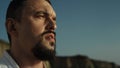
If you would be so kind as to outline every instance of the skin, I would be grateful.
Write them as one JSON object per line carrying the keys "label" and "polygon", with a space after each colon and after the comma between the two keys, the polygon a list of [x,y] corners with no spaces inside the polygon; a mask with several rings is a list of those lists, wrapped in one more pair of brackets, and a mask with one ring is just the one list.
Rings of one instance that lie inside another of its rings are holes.
{"label": "skin", "polygon": [[45,47],[50,50],[55,50],[55,45],[51,45],[50,43],[52,42],[55,43],[55,35],[53,33],[49,33],[45,34],[42,36],[41,36],[44,32],[49,31],[50,31],[54,32],[56,28],[56,16],[55,12],[52,7],[47,1],[43,0],[35,0],[37,1],[31,0],[27,0],[24,8],[23,9],[21,20],[22,21],[18,21],[11,18],[8,18],[6,22],[6,25],[8,33],[11,35],[12,44],[10,45],[12,45],[10,49],[10,53],[15,60],[18,64],[20,67],[21,68],[39,68],[37,67],[43,68],[43,64],[42,60],[38,60],[33,54],[32,52],[32,48],[38,43],[41,43],[41,39],[43,40],[42,43],[44,46]]}

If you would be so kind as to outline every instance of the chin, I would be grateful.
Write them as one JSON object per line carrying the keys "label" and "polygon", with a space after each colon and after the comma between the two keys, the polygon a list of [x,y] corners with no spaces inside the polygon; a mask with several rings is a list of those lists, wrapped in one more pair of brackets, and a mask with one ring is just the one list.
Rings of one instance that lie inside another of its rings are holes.
{"label": "chin", "polygon": [[[42,44],[44,43],[39,43],[33,47],[32,52],[35,57],[39,60],[44,60],[42,61],[50,60],[54,60],[56,54],[55,47],[55,43],[53,44],[54,43],[50,43],[53,45],[47,44],[47,41],[46,43]],[[54,44],[54,48],[53,46]]]}

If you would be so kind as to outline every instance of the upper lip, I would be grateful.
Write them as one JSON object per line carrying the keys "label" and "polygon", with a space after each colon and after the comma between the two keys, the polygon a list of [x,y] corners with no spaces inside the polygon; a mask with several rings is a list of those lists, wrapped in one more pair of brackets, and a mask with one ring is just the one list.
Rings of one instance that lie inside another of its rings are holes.
{"label": "upper lip", "polygon": [[55,36],[56,36],[56,33],[53,31],[47,31],[43,33],[43,35],[46,34],[51,34]]}

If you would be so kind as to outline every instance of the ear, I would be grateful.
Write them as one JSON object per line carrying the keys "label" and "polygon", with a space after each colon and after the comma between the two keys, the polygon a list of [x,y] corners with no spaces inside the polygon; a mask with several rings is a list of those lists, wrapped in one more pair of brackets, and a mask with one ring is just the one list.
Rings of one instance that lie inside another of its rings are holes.
{"label": "ear", "polygon": [[7,31],[10,35],[12,37],[17,37],[18,33],[17,35],[16,23],[16,21],[14,19],[10,18],[9,17],[6,21],[6,27]]}

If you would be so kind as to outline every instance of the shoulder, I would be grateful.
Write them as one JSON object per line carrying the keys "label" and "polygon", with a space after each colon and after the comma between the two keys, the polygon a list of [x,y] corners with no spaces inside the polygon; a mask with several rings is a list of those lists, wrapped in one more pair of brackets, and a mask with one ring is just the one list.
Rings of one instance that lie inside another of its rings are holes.
{"label": "shoulder", "polygon": [[3,57],[1,58],[0,59],[0,68],[8,68],[6,64],[6,62]]}
{"label": "shoulder", "polygon": [[13,60],[12,57],[6,52],[5,51],[3,55],[0,59],[0,68],[19,68],[19,67],[15,61],[14,62],[14,58]]}

